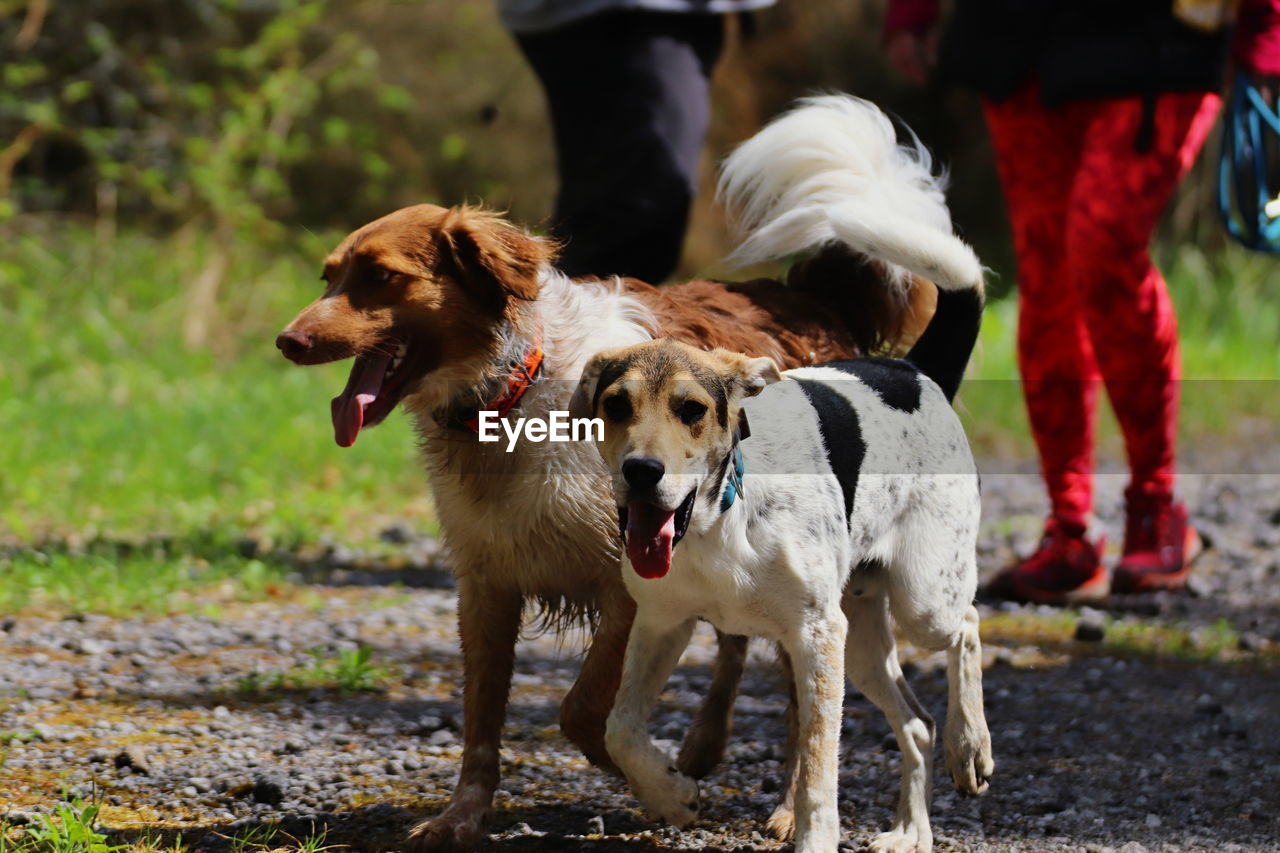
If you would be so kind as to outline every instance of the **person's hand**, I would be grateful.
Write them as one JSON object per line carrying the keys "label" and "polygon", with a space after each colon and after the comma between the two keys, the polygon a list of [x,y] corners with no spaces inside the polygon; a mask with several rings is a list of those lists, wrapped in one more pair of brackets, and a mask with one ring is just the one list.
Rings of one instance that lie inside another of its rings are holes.
{"label": "person's hand", "polygon": [[888,36],[885,43],[886,52],[891,65],[908,80],[918,85],[924,85],[937,60],[938,33],[937,28],[931,28],[922,34],[906,30],[900,30]]}

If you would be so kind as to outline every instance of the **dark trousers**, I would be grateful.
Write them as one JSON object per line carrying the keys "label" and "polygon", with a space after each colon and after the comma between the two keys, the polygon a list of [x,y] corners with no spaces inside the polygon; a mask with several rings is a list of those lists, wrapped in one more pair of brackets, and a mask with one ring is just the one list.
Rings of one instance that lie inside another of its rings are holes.
{"label": "dark trousers", "polygon": [[697,165],[709,118],[709,77],[723,45],[723,16],[625,11],[593,15],[551,32],[518,36],[518,43],[544,86],[552,120],[561,186],[553,215],[552,234],[565,245],[558,266],[570,276],[624,275],[659,284],[671,274],[677,264],[697,182]]}

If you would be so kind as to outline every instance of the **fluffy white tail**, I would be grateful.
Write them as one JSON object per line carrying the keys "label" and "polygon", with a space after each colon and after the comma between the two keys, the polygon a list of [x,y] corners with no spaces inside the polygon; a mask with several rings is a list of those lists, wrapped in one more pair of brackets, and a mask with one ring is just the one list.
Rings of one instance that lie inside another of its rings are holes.
{"label": "fluffy white tail", "polygon": [[872,103],[845,94],[808,97],[739,146],[722,165],[718,195],[728,211],[740,243],[728,260],[743,265],[811,252],[833,242],[931,280],[943,289],[982,289],[982,270],[974,251],[954,234],[944,195],[944,179],[933,175],[931,156],[913,135],[911,145],[899,145],[893,123]]}

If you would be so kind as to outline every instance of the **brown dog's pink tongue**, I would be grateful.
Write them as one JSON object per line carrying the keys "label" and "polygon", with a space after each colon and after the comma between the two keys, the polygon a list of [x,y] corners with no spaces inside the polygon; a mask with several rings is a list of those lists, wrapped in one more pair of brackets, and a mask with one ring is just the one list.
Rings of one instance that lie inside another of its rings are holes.
{"label": "brown dog's pink tongue", "polygon": [[675,513],[662,510],[643,501],[634,501],[628,504],[626,535],[627,554],[636,572],[642,577],[649,579],[661,578],[670,570],[673,544],[675,536]]}
{"label": "brown dog's pink tongue", "polygon": [[388,354],[378,353],[356,357],[347,384],[342,393],[331,401],[331,414],[337,445],[348,448],[354,444],[364,420],[364,409],[376,399],[391,358]]}

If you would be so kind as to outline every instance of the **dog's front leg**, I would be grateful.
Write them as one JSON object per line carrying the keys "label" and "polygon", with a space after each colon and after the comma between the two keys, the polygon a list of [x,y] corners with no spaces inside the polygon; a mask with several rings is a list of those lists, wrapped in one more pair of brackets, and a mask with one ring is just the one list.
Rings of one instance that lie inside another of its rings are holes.
{"label": "dog's front leg", "polygon": [[482,837],[482,819],[490,804],[499,779],[499,750],[513,666],[515,647],[521,622],[522,598],[518,591],[494,586],[464,575],[459,580],[458,614],[464,673],[464,747],[461,773],[449,806],[438,817],[420,823],[410,832],[410,846],[419,853],[461,853],[475,849]]}
{"label": "dog's front leg", "polygon": [[835,606],[827,614],[806,614],[807,624],[785,642],[792,664],[797,699],[798,733],[798,771],[795,781],[795,853],[834,853],[841,838],[837,803],[839,744],[844,692],[844,663],[847,622],[843,613]]}
{"label": "dog's front leg", "polygon": [[683,741],[676,765],[684,773],[695,778],[704,778],[722,760],[732,723],[733,705],[744,668],[748,644],[748,637],[728,634],[717,630],[717,652],[710,686],[692,726]]}
{"label": "dog's front leg", "polygon": [[608,718],[606,741],[609,753],[625,775],[635,795],[650,813],[676,826],[682,826],[697,818],[698,812],[698,789],[695,781],[681,773],[667,756],[651,742],[647,729],[650,714],[680,655],[687,645],[695,623],[693,619],[671,625],[654,625],[645,620],[643,612],[633,624],[626,651],[621,683],[613,709]]}
{"label": "dog's front leg", "polygon": [[577,680],[562,702],[560,714],[560,727],[566,737],[578,747],[592,764],[610,773],[621,775],[605,747],[605,726],[618,689],[627,643],[635,613],[635,604],[620,584],[601,596],[599,621]]}

